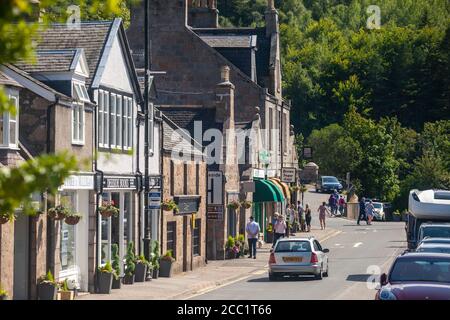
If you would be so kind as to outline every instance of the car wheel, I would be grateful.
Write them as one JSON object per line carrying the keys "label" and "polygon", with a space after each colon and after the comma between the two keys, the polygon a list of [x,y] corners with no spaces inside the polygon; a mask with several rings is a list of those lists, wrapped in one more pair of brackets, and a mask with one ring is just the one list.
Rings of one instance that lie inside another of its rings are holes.
{"label": "car wheel", "polygon": [[323,277],[328,277],[329,275],[329,266],[327,266],[327,268],[326,272],[323,273]]}

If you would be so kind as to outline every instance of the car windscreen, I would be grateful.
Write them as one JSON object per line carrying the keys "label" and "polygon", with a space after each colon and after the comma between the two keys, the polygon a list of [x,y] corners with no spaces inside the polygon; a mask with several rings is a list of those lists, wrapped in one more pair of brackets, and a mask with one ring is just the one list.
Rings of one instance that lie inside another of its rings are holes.
{"label": "car windscreen", "polygon": [[381,209],[382,208],[382,204],[380,203],[373,203],[374,207],[377,209]]}
{"label": "car windscreen", "polygon": [[408,281],[419,282],[435,282],[450,283],[450,259],[441,258],[418,258],[412,259],[399,259],[395,264],[390,274],[389,281],[392,282],[404,282]]}
{"label": "car windscreen", "polygon": [[450,226],[446,227],[440,227],[435,226],[431,227],[424,227],[422,230],[422,238],[428,237],[435,238],[450,238]]}
{"label": "car windscreen", "polygon": [[323,179],[323,183],[338,183],[340,182],[336,179],[338,178],[332,177],[324,177]]}
{"label": "car windscreen", "polygon": [[281,241],[280,243],[279,241],[274,251],[277,252],[311,252],[311,246],[309,242],[307,241]]}

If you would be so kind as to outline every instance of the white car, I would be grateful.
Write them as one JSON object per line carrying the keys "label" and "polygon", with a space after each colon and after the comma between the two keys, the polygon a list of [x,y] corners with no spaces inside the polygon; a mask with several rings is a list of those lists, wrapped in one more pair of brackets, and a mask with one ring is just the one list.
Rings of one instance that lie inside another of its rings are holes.
{"label": "white car", "polygon": [[377,202],[373,202],[373,204],[375,209],[374,214],[374,218],[379,221],[385,221],[386,219],[384,210],[384,206],[383,203]]}
{"label": "white car", "polygon": [[326,254],[330,251],[327,249],[323,249],[319,242],[313,237],[307,238],[285,238],[278,240],[270,255],[269,264],[269,280],[272,281],[287,276],[311,275],[320,280],[324,277],[328,277],[329,269],[328,258]]}

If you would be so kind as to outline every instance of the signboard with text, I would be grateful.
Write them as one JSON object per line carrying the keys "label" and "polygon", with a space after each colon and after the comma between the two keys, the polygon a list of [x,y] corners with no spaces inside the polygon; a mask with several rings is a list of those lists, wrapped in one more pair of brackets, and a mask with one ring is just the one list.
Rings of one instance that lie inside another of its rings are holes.
{"label": "signboard with text", "polygon": [[212,220],[223,220],[224,212],[224,206],[222,205],[208,205],[207,208],[207,219]]}
{"label": "signboard with text", "polygon": [[219,205],[223,205],[223,175],[222,171],[209,171],[208,174],[208,189],[207,204]]}
{"label": "signboard with text", "polygon": [[136,189],[136,179],[135,177],[131,178],[117,177],[104,177],[103,182],[103,189]]}
{"label": "signboard with text", "polygon": [[197,213],[199,209],[200,198],[198,197],[174,197],[176,203],[177,203],[179,210],[176,214],[179,215],[185,215],[190,214]]}
{"label": "signboard with text", "polygon": [[281,178],[282,182],[289,183],[295,183],[296,181],[296,169],[294,168],[282,168],[282,174]]}

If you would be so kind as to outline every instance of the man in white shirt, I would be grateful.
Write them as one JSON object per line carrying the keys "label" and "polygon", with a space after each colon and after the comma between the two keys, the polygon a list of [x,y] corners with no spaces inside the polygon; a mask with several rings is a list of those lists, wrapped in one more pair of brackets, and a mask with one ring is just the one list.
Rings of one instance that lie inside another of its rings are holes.
{"label": "man in white shirt", "polygon": [[254,219],[252,215],[246,227],[246,229],[249,247],[249,257],[247,258],[251,258],[256,259],[256,245],[257,243],[260,230],[260,227],[258,223],[254,221]]}

